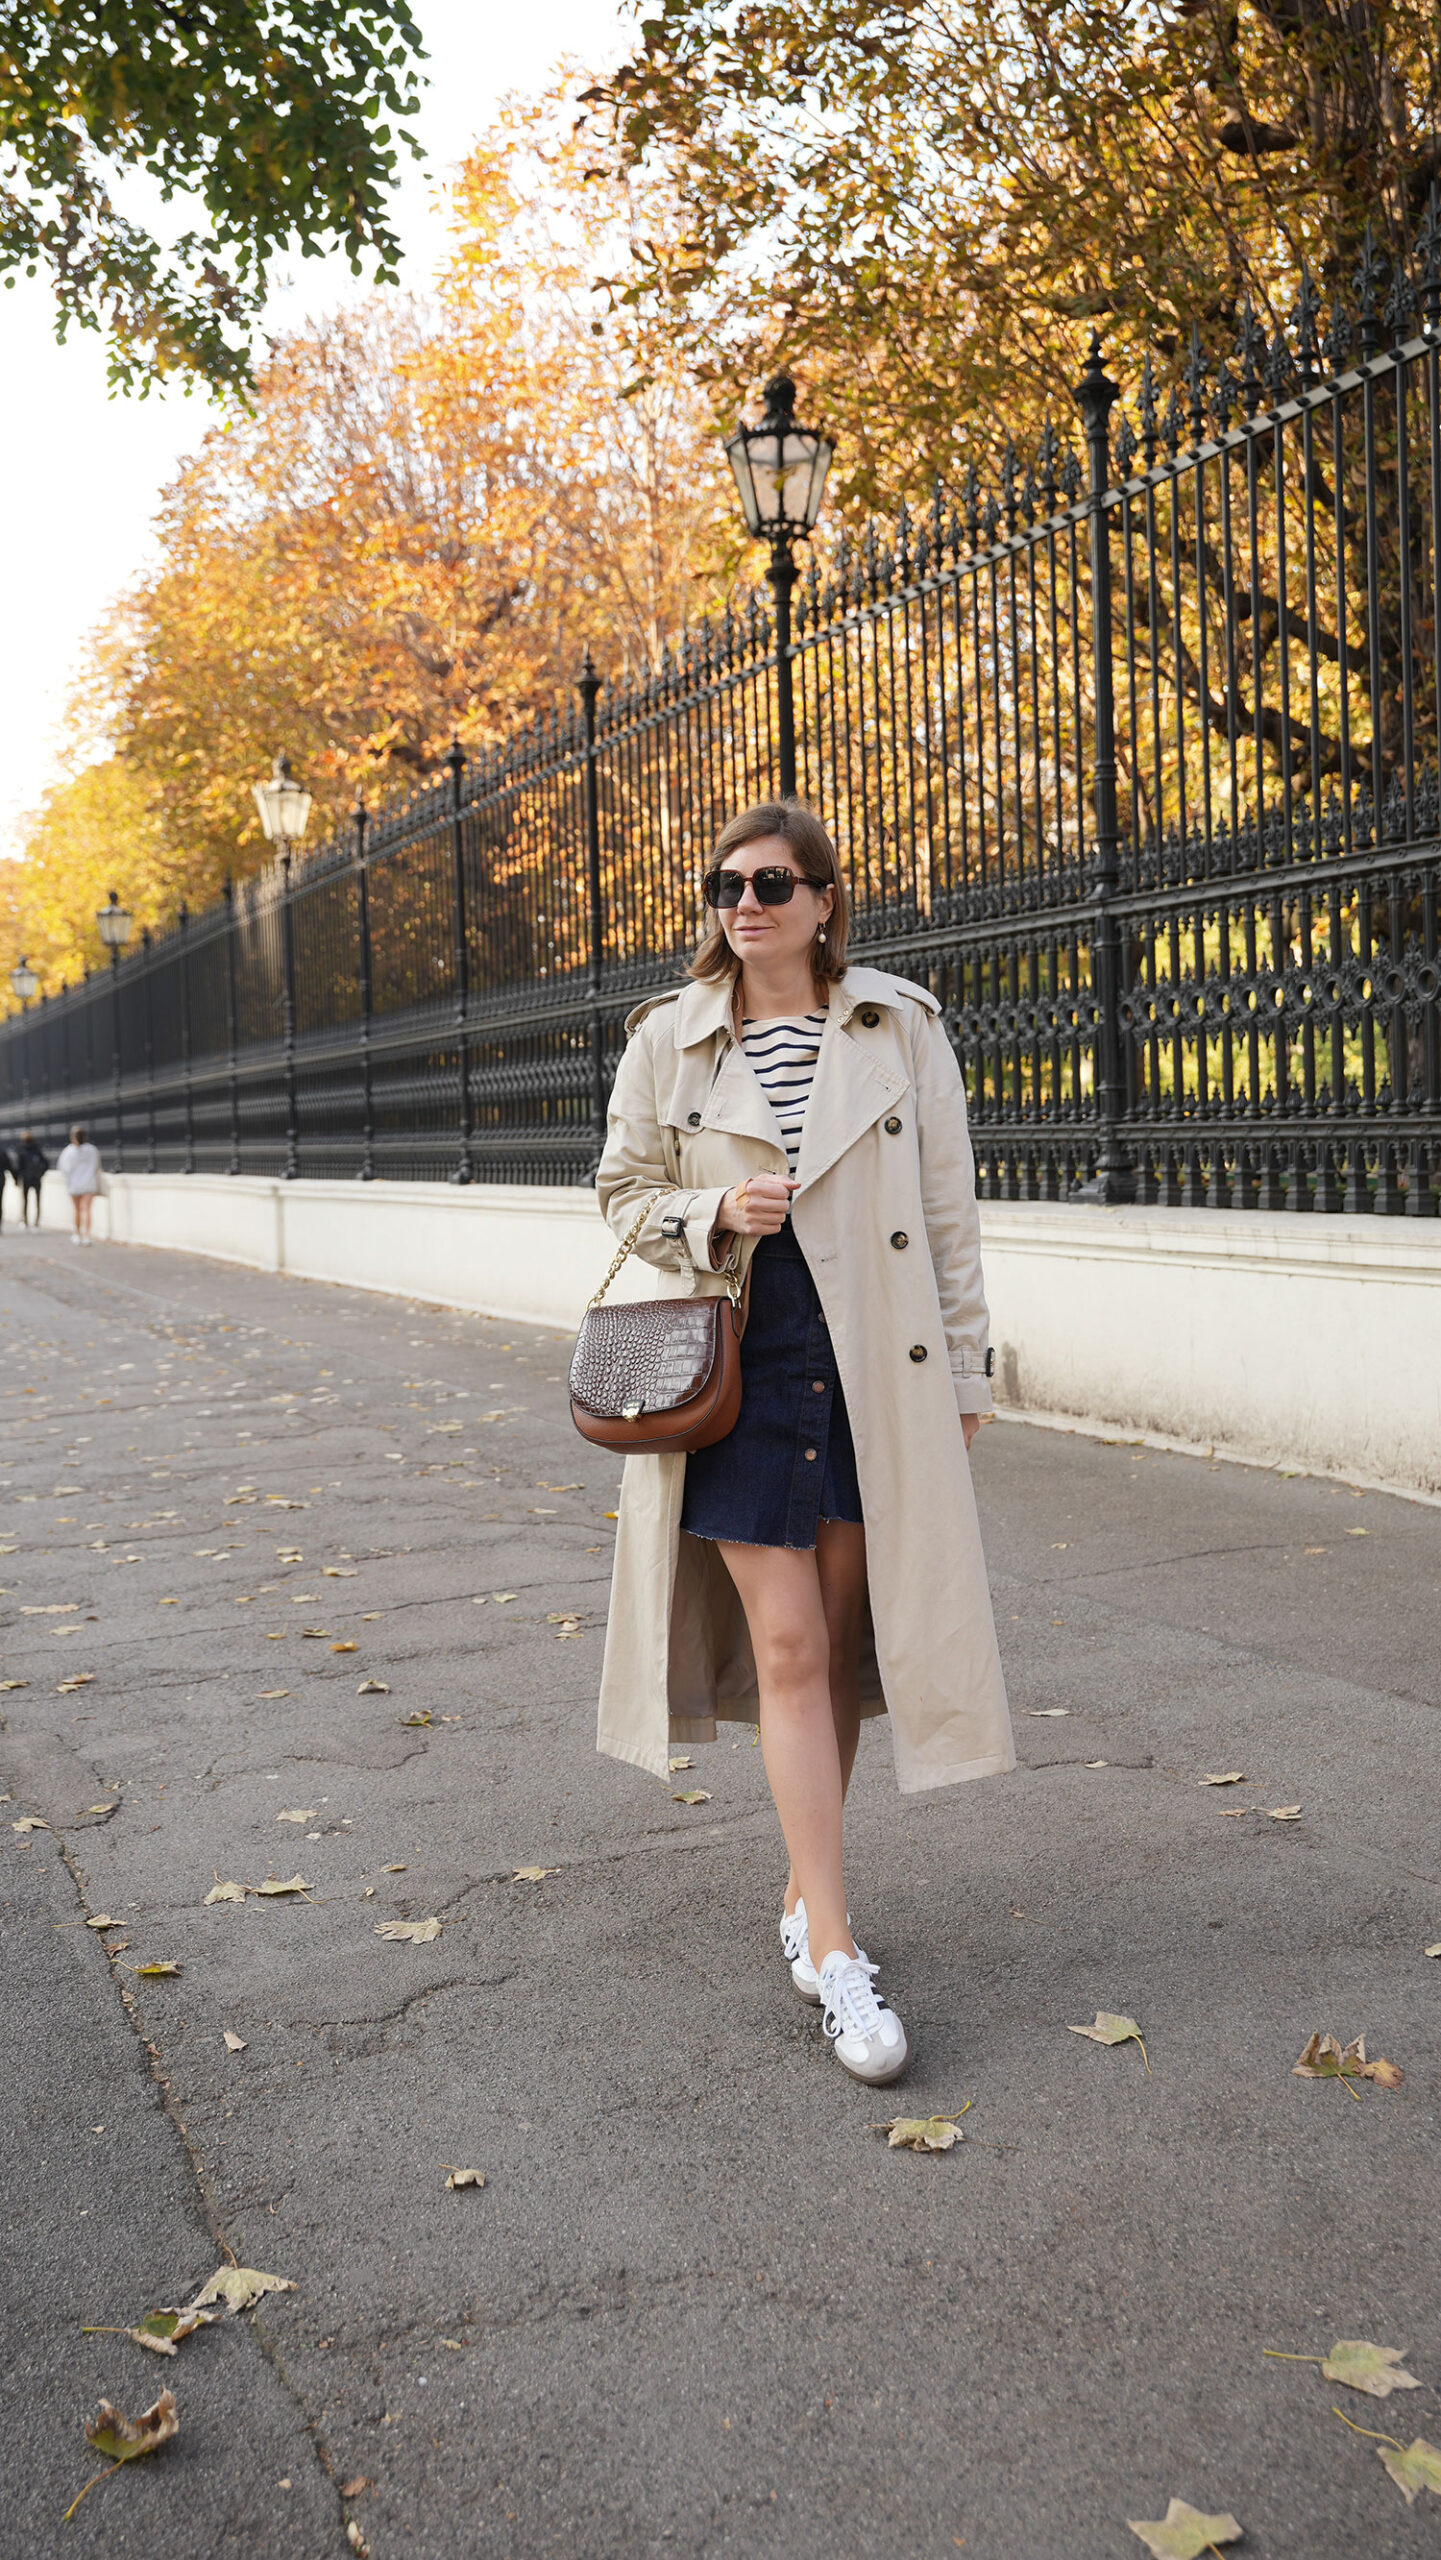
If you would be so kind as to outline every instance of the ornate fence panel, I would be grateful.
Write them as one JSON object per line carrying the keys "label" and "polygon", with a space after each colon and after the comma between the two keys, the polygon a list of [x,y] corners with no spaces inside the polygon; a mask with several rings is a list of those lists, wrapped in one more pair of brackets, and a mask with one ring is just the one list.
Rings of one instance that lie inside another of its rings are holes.
{"label": "ornate fence panel", "polygon": [[[1368,243],[1350,302],[1323,315],[1304,275],[1288,326],[1265,331],[1248,308],[1231,358],[1191,360],[1164,388],[1149,362],[1124,400],[1093,348],[1070,441],[1049,425],[1031,464],[1006,447],[996,473],[813,560],[797,591],[791,660],[799,788],[836,835],[852,897],[854,956],[918,978],[936,991],[965,1072],[983,1194],[1429,1216],[1441,1187],[1441,824],[1437,772],[1441,671],[1441,224],[1434,202],[1410,271],[1386,270]],[[644,686],[616,691],[586,667],[577,705],[368,815],[108,970],[0,1025],[0,1137],[29,1126],[52,1144],[81,1116],[112,1163],[134,1168],[551,1182],[583,1178],[593,1164],[627,1008],[678,975],[700,927],[699,873],[723,817],[777,785],[781,697],[770,616],[756,598],[689,636]]]}

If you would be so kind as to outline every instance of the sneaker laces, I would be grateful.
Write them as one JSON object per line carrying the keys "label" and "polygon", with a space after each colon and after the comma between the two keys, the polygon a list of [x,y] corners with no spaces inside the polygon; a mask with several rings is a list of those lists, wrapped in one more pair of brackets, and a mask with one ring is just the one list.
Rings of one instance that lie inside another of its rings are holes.
{"label": "sneaker laces", "polygon": [[871,1985],[880,1968],[860,1955],[847,1959],[832,1972],[827,1971],[822,1985],[825,2002],[823,2020],[825,2031],[833,2040],[849,2033],[866,2042],[880,2033],[882,2006]]}
{"label": "sneaker laces", "polygon": [[807,1925],[803,1902],[792,1912],[782,1914],[781,1935],[784,1954],[788,1961],[793,1962],[808,1952],[807,1937]]}

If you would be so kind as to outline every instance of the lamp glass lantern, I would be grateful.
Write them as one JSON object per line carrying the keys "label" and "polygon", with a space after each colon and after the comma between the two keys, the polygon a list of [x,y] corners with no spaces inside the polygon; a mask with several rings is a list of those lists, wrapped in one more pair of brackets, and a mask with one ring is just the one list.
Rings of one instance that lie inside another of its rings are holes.
{"label": "lamp glass lantern", "polygon": [[795,383],[783,374],[766,386],[766,413],[756,427],[739,426],[725,446],[750,535],[783,544],[808,535],[817,523],[834,446],[820,431],[797,426],[794,415]]}
{"label": "lamp glass lantern", "polygon": [[266,840],[283,846],[299,842],[306,830],[313,796],[293,776],[288,758],[282,753],[274,758],[270,780],[253,784],[252,789]]}
{"label": "lamp glass lantern", "polygon": [[15,995],[23,1003],[28,1002],[36,994],[39,984],[38,975],[29,965],[23,954],[10,973],[10,984]]}
{"label": "lamp glass lantern", "polygon": [[110,890],[108,905],[97,913],[96,923],[102,944],[113,954],[118,954],[126,946],[132,931],[132,919],[129,911],[120,905],[117,892]]}

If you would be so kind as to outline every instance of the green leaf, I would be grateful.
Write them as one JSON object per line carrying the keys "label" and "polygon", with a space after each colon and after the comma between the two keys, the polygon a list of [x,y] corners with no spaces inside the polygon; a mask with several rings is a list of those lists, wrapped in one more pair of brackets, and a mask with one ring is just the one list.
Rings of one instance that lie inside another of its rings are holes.
{"label": "green leaf", "polygon": [[1224,2543],[1234,2543],[1242,2538],[1242,2528],[1231,2513],[1204,2514],[1177,2497],[1171,2498],[1165,2519],[1155,2522],[1128,2520],[1129,2530],[1145,2543],[1154,2560],[1199,2560],[1199,2555]]}
{"label": "green leaf", "polygon": [[1336,2343],[1321,2363],[1321,2371],[1326,2378],[1378,2399],[1386,2399],[1394,2389],[1422,2388],[1418,2378],[1405,2369],[1402,2359],[1407,2351],[1377,2346],[1367,2341],[1342,2340]]}
{"label": "green leaf", "polygon": [[180,2344],[201,2328],[212,2325],[223,2316],[219,2310],[191,2306],[187,2309],[161,2308],[147,2313],[128,2333],[134,2342],[158,2353],[176,2355]]}
{"label": "green leaf", "polygon": [[1441,2449],[1419,2436],[1406,2449],[1385,2445],[1377,2446],[1378,2457],[1410,2505],[1423,2488],[1441,2496]]}

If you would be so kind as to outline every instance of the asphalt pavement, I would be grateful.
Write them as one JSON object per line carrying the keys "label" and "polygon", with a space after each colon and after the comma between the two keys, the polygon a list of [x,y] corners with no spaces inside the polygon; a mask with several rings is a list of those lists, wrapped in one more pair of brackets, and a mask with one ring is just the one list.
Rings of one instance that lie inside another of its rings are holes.
{"label": "asphalt pavement", "polygon": [[[593,1751],[617,1468],[570,1429],[558,1335],[380,1297],[7,1227],[0,1242],[0,1628],[5,2376],[0,2495],[6,2553],[282,2560],[530,2560],[543,2553],[1104,2560],[1175,2498],[1236,2517],[1257,2560],[1434,2552],[1441,2496],[1405,2501],[1361,2429],[1441,2444],[1438,2131],[1441,2060],[1438,1510],[1332,1484],[997,1423],[973,1459],[1022,1764],[1012,1778],[901,1799],[882,1723],[867,1726],[851,1805],[851,1906],[919,2052],[900,2090],[868,2094],[845,2079],[789,1985],[775,1933],[784,1862],[751,1729],[730,1729],[666,1787]],[[122,2333],[152,2307],[185,2303],[222,2266],[288,2281],[161,2359]],[[177,2436],[63,2510],[100,2466],[82,2431],[103,2395],[132,2418],[171,2387]],[[1350,2337],[1402,2349],[1422,2388],[1366,2399],[1300,2361]],[[1401,2087],[1297,2078],[1291,2066],[1317,2029],[1400,2065]],[[888,2147],[879,2119],[965,2108],[958,2145],[934,2156]],[[1105,2010],[1134,2017],[1145,2039],[1107,2047],[1067,2032]],[[437,1920],[419,1942],[377,1930]]]}

